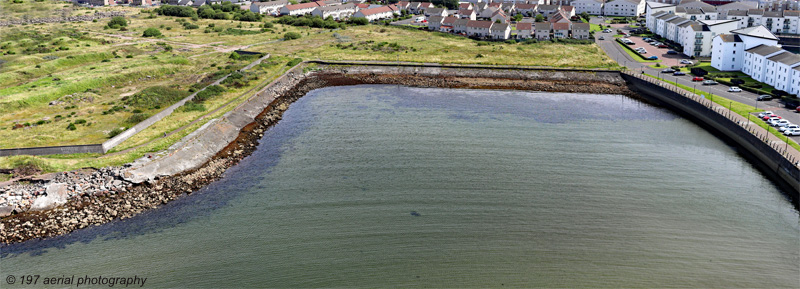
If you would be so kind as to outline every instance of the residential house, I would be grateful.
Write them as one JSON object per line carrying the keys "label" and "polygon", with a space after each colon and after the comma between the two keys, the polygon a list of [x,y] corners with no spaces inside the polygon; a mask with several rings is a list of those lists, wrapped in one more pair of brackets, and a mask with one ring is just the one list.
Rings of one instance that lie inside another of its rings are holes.
{"label": "residential house", "polygon": [[535,38],[538,40],[550,40],[551,24],[547,22],[540,22],[534,24],[535,34]]}
{"label": "residential house", "polygon": [[538,5],[537,7],[538,13],[543,15],[544,17],[549,18],[550,16],[551,15],[556,13],[560,11],[559,6],[557,5]]}
{"label": "residential house", "polygon": [[502,23],[495,23],[491,26],[490,30],[492,39],[499,40],[505,40],[510,38],[511,30],[512,30],[510,24]]}
{"label": "residential house", "polygon": [[131,0],[129,4],[132,6],[139,6],[148,7],[161,4],[157,1],[159,0]]}
{"label": "residential house", "polygon": [[474,21],[476,20],[462,19],[458,19],[453,22],[453,31],[454,33],[467,35],[468,28],[467,25],[470,21]]}
{"label": "residential house", "polygon": [[533,23],[527,22],[521,22],[516,24],[517,38],[520,39],[527,39],[532,37],[533,33]]}
{"label": "residential house", "polygon": [[520,14],[527,17],[532,17],[536,15],[537,11],[537,4],[530,4],[525,3],[521,4],[517,4],[513,14],[511,15]]}
{"label": "residential house", "polygon": [[287,0],[276,0],[278,1],[260,2],[255,2],[250,5],[250,11],[260,14],[264,14],[275,15],[280,14],[280,8],[290,4]]}
{"label": "residential house", "polygon": [[[455,22],[460,18],[449,16],[444,18],[440,26],[439,31],[451,33],[454,32],[454,28]],[[463,19],[467,21],[469,20],[467,19]]]}
{"label": "residential house", "polygon": [[645,0],[612,0],[605,3],[604,8],[604,15],[609,16],[618,16],[635,17],[644,14],[645,10]]}
{"label": "residential house", "polygon": [[449,15],[448,12],[448,10],[444,8],[429,8],[424,10],[424,15],[428,17],[434,16],[438,16],[445,17]]}
{"label": "residential house", "polygon": [[353,14],[353,17],[362,17],[366,19],[371,22],[377,20],[383,19],[392,18],[396,15],[400,15],[400,10],[396,6],[392,5],[386,5],[388,6],[383,6],[375,8],[362,9]]}
{"label": "residential house", "polygon": [[432,31],[440,31],[441,26],[443,21],[446,17],[438,16],[430,16],[428,19],[428,29]]}
{"label": "residential house", "polygon": [[501,23],[509,23],[510,21],[509,17],[501,10],[498,10],[492,15],[490,19],[492,22]]}
{"label": "residential house", "polygon": [[572,26],[572,38],[577,39],[590,39],[590,24],[588,23],[574,23]]}
{"label": "residential house", "polygon": [[548,22],[553,23],[571,23],[570,18],[562,11],[560,11],[556,13],[551,15],[551,17],[549,17]]}
{"label": "residential house", "polygon": [[571,29],[571,23],[552,23],[553,38],[555,39],[562,38],[566,38],[570,37],[569,33]]}
{"label": "residential house", "polygon": [[469,20],[467,24],[467,35],[473,37],[479,37],[477,38],[487,37],[491,36],[491,27],[495,23],[491,21],[479,20]]}
{"label": "residential house", "polygon": [[499,7],[495,7],[487,6],[487,8],[480,10],[480,14],[476,17],[484,19],[489,19],[493,16],[495,12],[500,11],[501,11]]}
{"label": "residential house", "polygon": [[323,18],[331,17],[335,20],[339,20],[346,19],[356,13],[358,9],[355,4],[351,3],[341,5],[321,6],[312,11],[311,15],[316,16]]}
{"label": "residential house", "polygon": [[720,19],[727,19],[728,13],[731,11],[738,11],[746,13],[749,9],[758,9],[758,2],[750,1],[740,1],[738,2],[730,2],[726,4],[715,7],[718,13]]}
{"label": "residential house", "polygon": [[293,16],[304,15],[309,14],[323,3],[317,2],[307,2],[309,3],[292,4],[284,6],[280,8],[280,15],[289,15]]}
{"label": "residential house", "polygon": [[[405,8],[408,12],[409,13],[416,14],[420,9],[421,2],[408,2]],[[398,3],[400,3],[399,1]]]}
{"label": "residential house", "polygon": [[[410,2],[406,1],[400,1],[394,5],[400,9],[401,10],[408,10]],[[361,9],[363,9],[362,7]]]}
{"label": "residential house", "polygon": [[475,10],[471,10],[461,9],[457,12],[458,17],[461,18],[473,20],[477,20],[476,19],[477,14],[476,14]]}
{"label": "residential house", "polygon": [[571,19],[571,17],[576,16],[575,6],[566,5],[562,5],[560,10],[566,14],[567,17]]}
{"label": "residential house", "polygon": [[471,3],[465,2],[467,3],[459,3],[459,5],[458,9],[461,10],[473,10],[474,8],[473,4]]}

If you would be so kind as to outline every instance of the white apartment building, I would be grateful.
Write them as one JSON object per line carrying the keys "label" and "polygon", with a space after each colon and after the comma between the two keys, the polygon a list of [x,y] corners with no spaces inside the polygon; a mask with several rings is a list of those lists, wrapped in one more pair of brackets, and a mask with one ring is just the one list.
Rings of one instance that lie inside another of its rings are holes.
{"label": "white apartment building", "polygon": [[[778,46],[778,38],[763,26],[753,27],[733,30],[729,33],[722,34],[713,38],[713,52],[711,66],[721,71],[737,71],[741,70],[745,59],[744,51],[760,45]],[[753,71],[753,68],[748,68],[747,71]]]}
{"label": "white apartment building", "polygon": [[358,8],[352,3],[349,3],[341,5],[323,6],[317,8],[311,12],[311,15],[316,16],[323,18],[331,17],[335,20],[340,20],[348,18],[357,12]]}
{"label": "white apartment building", "polygon": [[800,95],[800,66],[798,66],[793,68],[791,76],[791,80],[789,90],[785,90],[791,94],[798,95]]}
{"label": "white apartment building", "polygon": [[727,12],[726,19],[730,19],[737,20],[739,28],[753,27],[761,25],[765,27],[773,33],[800,34],[800,30],[797,25],[800,25],[800,11],[766,11],[759,9],[751,9],[746,11],[738,10],[732,10]]}
{"label": "white apartment building", "polygon": [[608,2],[604,6],[604,15],[609,16],[616,16],[635,17],[644,14],[645,10],[645,4],[646,4],[644,0],[613,0]]}
{"label": "white apartment building", "polygon": [[250,11],[261,14],[268,14],[270,15],[279,14],[281,8],[289,4],[288,0],[276,0],[278,1],[260,2],[255,2],[250,5]]}
{"label": "white apartment building", "polygon": [[778,54],[768,58],[765,75],[765,83],[772,86],[776,89],[787,91],[792,90],[791,86],[792,78],[791,79],[793,69],[800,66],[800,55],[795,54],[784,50],[783,53]]}
{"label": "white apartment building", "polygon": [[745,50],[744,55],[744,61],[742,69],[742,72],[748,75],[755,80],[761,82],[765,82],[766,71],[766,67],[768,60],[768,58],[784,52],[786,52],[778,46],[760,45],[755,47]]}
{"label": "white apartment building", "polygon": [[575,7],[575,13],[578,14],[585,12],[591,15],[602,15],[604,4],[604,0],[575,0],[570,4]]}

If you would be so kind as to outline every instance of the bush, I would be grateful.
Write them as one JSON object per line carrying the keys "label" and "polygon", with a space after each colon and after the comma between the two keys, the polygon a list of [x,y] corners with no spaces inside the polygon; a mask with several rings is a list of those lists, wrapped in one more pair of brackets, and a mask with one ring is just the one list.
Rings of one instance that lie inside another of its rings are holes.
{"label": "bush", "polygon": [[76,128],[75,124],[71,123],[69,123],[69,124],[66,128],[67,130],[71,130],[72,131],[76,130]]}
{"label": "bush", "polygon": [[367,25],[369,22],[369,20],[363,17],[353,17],[348,20],[348,23],[356,25]]}
{"label": "bush", "polygon": [[208,87],[204,90],[197,93],[194,98],[193,102],[199,103],[209,99],[222,93],[226,91],[222,86],[217,85],[213,85]]}
{"label": "bush", "polygon": [[303,61],[302,58],[295,58],[291,60],[287,63],[288,68],[289,67],[292,67],[302,62]]}
{"label": "bush", "polygon": [[124,132],[124,128],[115,128],[108,133],[108,137],[111,138],[112,138]]}
{"label": "bush", "polygon": [[143,37],[157,37],[161,36],[161,32],[156,28],[147,28],[143,33]]}
{"label": "bush", "polygon": [[79,119],[75,121],[74,124],[84,124],[88,122],[84,119]]}
{"label": "bush", "polygon": [[115,16],[111,18],[112,19],[108,22],[108,26],[114,29],[118,29],[118,28],[127,26],[128,24],[127,20],[124,17],[120,16]]}
{"label": "bush", "polygon": [[122,98],[124,104],[134,108],[140,110],[164,106],[168,106],[182,99],[188,95],[188,93],[179,89],[162,86],[154,86],[145,89],[133,95]]}
{"label": "bush", "polygon": [[128,123],[134,124],[139,123],[145,120],[149,117],[149,115],[144,113],[137,113],[132,115],[125,121]]}
{"label": "bush", "polygon": [[301,35],[299,33],[293,32],[287,32],[284,36],[284,40],[290,40],[297,39],[301,38]]}
{"label": "bush", "polygon": [[206,111],[206,109],[204,105],[200,103],[191,102],[187,102],[181,107],[180,111],[184,112],[199,111]]}

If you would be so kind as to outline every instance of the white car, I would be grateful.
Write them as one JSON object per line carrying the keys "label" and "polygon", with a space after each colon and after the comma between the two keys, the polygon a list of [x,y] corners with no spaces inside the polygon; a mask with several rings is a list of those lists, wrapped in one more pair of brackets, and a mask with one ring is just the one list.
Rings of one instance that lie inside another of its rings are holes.
{"label": "white car", "polygon": [[694,63],[693,62],[689,60],[683,59],[681,61],[680,59],[680,64],[690,65]]}
{"label": "white car", "polygon": [[[610,29],[607,29],[603,30],[603,33],[610,33],[613,31]],[[599,17],[602,18],[602,16]]]}
{"label": "white car", "polygon": [[771,125],[774,127],[779,127],[791,124],[788,120],[783,119],[779,119],[779,120],[770,121],[770,125]]}
{"label": "white car", "polygon": [[770,125],[774,122],[778,122],[776,121],[783,119],[781,118],[776,116],[774,117],[770,117],[770,118],[766,120],[766,123]]}
{"label": "white car", "polygon": [[728,92],[740,92],[742,91],[739,87],[733,86],[735,87],[730,87],[728,90]]}
{"label": "white car", "polygon": [[794,124],[788,124],[790,125],[783,126],[778,129],[783,132],[784,132],[788,130],[795,129],[800,129],[800,125]]}
{"label": "white car", "polygon": [[791,136],[796,136],[800,135],[800,129],[789,129],[791,130],[786,130],[784,133],[784,135]]}
{"label": "white car", "polygon": [[765,116],[775,114],[771,111],[765,111],[758,114],[759,119],[760,118],[763,118]]}

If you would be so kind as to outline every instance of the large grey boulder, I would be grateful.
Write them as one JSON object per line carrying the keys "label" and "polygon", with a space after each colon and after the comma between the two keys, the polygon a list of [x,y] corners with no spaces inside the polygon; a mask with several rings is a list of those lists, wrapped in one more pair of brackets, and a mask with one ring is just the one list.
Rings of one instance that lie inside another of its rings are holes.
{"label": "large grey boulder", "polygon": [[4,217],[8,216],[12,214],[14,209],[12,206],[0,206],[0,217]]}
{"label": "large grey boulder", "polygon": [[51,209],[66,203],[68,198],[67,185],[62,183],[51,183],[46,189],[46,195],[40,196],[35,199],[29,211],[42,211]]}

